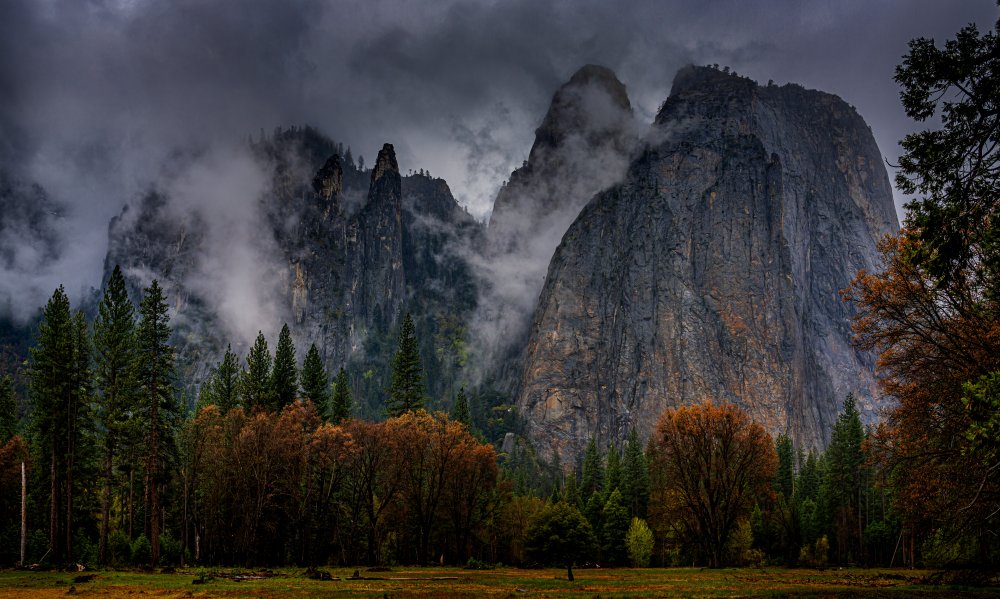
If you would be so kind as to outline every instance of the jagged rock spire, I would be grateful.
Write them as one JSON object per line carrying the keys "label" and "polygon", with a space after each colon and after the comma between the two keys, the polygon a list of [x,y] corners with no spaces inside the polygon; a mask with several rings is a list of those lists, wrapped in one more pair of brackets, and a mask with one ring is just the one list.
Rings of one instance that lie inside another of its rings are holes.
{"label": "jagged rock spire", "polygon": [[336,194],[342,193],[343,189],[343,173],[338,154],[333,154],[327,160],[323,167],[317,172],[313,182],[313,188],[316,193],[321,196],[324,200],[329,201]]}

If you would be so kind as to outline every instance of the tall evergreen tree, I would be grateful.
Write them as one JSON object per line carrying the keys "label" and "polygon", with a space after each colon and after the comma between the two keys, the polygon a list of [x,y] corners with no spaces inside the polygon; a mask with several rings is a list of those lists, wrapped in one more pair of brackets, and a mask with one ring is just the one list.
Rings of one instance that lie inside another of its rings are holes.
{"label": "tall evergreen tree", "polygon": [[353,399],[348,376],[344,368],[341,368],[338,373],[334,385],[331,413],[331,421],[338,424],[350,418],[353,410]]}
{"label": "tall evergreen tree", "polygon": [[119,266],[116,265],[110,277],[94,323],[94,346],[97,419],[101,432],[103,449],[101,507],[101,523],[98,560],[105,565],[108,561],[108,541],[110,526],[114,465],[119,458],[120,444],[131,414],[135,409],[136,394],[135,383],[135,311],[127,293],[124,277]]}
{"label": "tall evergreen tree", "polygon": [[623,498],[632,516],[644,519],[646,516],[650,490],[648,466],[645,454],[637,433],[634,429],[630,433],[626,444],[623,468]]}
{"label": "tall evergreen tree", "polygon": [[270,383],[271,363],[271,357],[264,334],[259,331],[258,335],[246,358],[246,366],[240,378],[240,391],[244,407],[249,411],[255,409],[266,409],[270,404],[271,387]]}
{"label": "tall evergreen tree", "polygon": [[783,433],[778,435],[776,442],[776,449],[778,457],[778,468],[775,478],[775,490],[783,495],[786,501],[791,501],[793,490],[794,462],[794,452],[791,438],[786,434]]}
{"label": "tall evergreen tree", "polygon": [[271,410],[278,411],[292,403],[296,398],[298,386],[298,375],[296,363],[296,351],[287,324],[284,324],[279,334],[271,376]]}
{"label": "tall evergreen tree", "polygon": [[618,489],[614,488],[609,494],[602,511],[601,534],[602,552],[605,562],[611,565],[623,565],[626,561],[628,552],[626,542],[626,536],[631,520],[628,510],[624,504],[623,496]]}
{"label": "tall evergreen tree", "polygon": [[424,387],[417,340],[415,334],[415,328],[411,315],[407,313],[402,323],[397,352],[395,354],[392,367],[392,379],[389,391],[389,400],[386,407],[389,417],[395,417],[409,411],[414,411],[422,409],[424,404]]}
{"label": "tall evergreen tree", "polygon": [[72,560],[72,546],[74,499],[76,492],[74,475],[78,466],[75,461],[77,447],[81,438],[87,389],[86,373],[78,370],[87,363],[87,348],[84,342],[86,322],[79,315],[75,320],[70,314],[70,303],[61,285],[54,293],[44,309],[36,344],[31,350],[30,397],[33,404],[34,440],[40,460],[48,460],[49,478],[49,540],[52,562]]}
{"label": "tall evergreen tree", "polygon": [[168,322],[167,305],[161,288],[155,279],[145,291],[140,307],[140,320],[137,331],[137,380],[143,404],[143,416],[146,434],[145,476],[146,480],[145,504],[146,528],[151,546],[151,559],[154,564],[160,559],[161,494],[168,477],[167,467],[172,455],[174,432],[180,413],[174,394],[174,356],[172,347],[168,343],[171,331]]}
{"label": "tall evergreen tree", "polygon": [[470,411],[464,387],[461,387],[456,397],[456,399],[451,412],[451,419],[463,424],[468,428],[472,427]]}
{"label": "tall evergreen tree", "polygon": [[607,465],[604,487],[604,493],[605,497],[609,497],[616,489],[621,490],[623,483],[623,467],[621,455],[616,446],[612,443],[608,449],[606,461]]}
{"label": "tall evergreen tree", "polygon": [[[600,454],[595,440],[592,436],[586,448],[582,465],[581,488],[580,487],[581,497],[585,504],[589,501],[592,495],[602,492],[604,484],[604,470]],[[598,509],[604,508],[602,502]]]}
{"label": "tall evergreen tree", "polygon": [[311,344],[303,364],[300,381],[302,397],[311,401],[316,407],[318,413],[325,419],[329,417],[330,401],[330,386],[329,377],[315,344]]}
{"label": "tall evergreen tree", "polygon": [[0,378],[0,445],[4,444],[12,438],[17,432],[17,406],[12,377],[8,374]]}
{"label": "tall evergreen tree", "polygon": [[227,345],[227,349],[221,361],[212,371],[208,379],[203,385],[199,401],[200,405],[216,405],[221,413],[224,414],[239,405],[239,393],[240,373],[239,358],[231,349],[231,345]]}
{"label": "tall evergreen tree", "polygon": [[[860,545],[863,539],[863,525],[861,510],[863,451],[864,431],[853,395],[849,394],[843,403],[843,410],[835,423],[827,453],[827,483],[829,508],[836,519],[838,545],[837,549],[841,561],[853,558],[860,559]],[[859,550],[856,555],[851,555],[855,549]]]}
{"label": "tall evergreen tree", "polygon": [[93,356],[89,324],[82,310],[78,310],[73,316],[72,325],[73,360],[71,392],[68,399],[67,430],[72,431],[67,438],[66,498],[65,517],[66,527],[66,552],[69,559],[73,559],[73,545],[75,529],[75,516],[78,509],[75,503],[79,488],[87,478],[87,458],[92,440],[93,420],[90,410],[93,388]]}

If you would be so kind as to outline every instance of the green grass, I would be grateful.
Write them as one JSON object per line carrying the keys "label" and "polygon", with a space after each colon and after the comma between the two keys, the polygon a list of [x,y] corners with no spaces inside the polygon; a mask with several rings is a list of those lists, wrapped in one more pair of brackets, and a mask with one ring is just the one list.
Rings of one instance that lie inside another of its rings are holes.
{"label": "green grass", "polygon": [[[362,570],[361,575],[381,580],[349,580],[354,569],[327,569],[334,581],[310,580],[301,568],[275,570],[273,576],[258,580],[233,581],[226,575],[255,573],[251,570],[192,568],[168,574],[121,571],[94,571],[93,581],[74,583],[77,573],[0,571],[0,598],[87,596],[98,597],[302,597],[322,595],[372,597],[438,597],[527,596],[638,597],[661,596],[700,597],[769,596],[833,597],[838,596],[934,597],[977,596],[1000,597],[1000,588],[966,588],[928,585],[923,581],[930,572],[905,570],[830,569],[824,571],[782,568],[713,570],[690,568],[651,569],[577,569],[575,582],[567,582],[565,569],[522,570],[510,568],[482,571],[453,568],[397,568],[389,572],[368,573]],[[205,584],[192,584],[201,575],[215,577]],[[455,578],[450,580],[432,580],[436,577]],[[412,578],[418,580],[392,580],[396,578]]]}

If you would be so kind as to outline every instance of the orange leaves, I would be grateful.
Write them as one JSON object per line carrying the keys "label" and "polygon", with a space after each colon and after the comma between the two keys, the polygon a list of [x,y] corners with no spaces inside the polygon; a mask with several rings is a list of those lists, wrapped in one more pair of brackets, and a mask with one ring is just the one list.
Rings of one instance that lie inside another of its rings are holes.
{"label": "orange leaves", "polygon": [[732,404],[706,403],[669,409],[661,416],[652,444],[651,480],[653,497],[658,500],[651,502],[651,518],[662,536],[664,530],[672,530],[679,534],[677,540],[699,546],[706,561],[715,568],[722,564],[725,543],[741,519],[745,519],[757,498],[766,491],[777,468],[777,457],[772,440],[763,427],[751,422],[747,414]]}
{"label": "orange leaves", "polygon": [[980,288],[970,273],[960,272],[949,278],[932,277],[911,258],[922,251],[919,239],[905,231],[880,243],[885,271],[875,274],[860,271],[844,294],[845,299],[855,302],[859,311],[853,323],[858,346],[877,353],[883,391],[898,400],[873,450],[883,452],[879,459],[893,468],[902,500],[899,505],[914,519],[924,517],[952,523],[959,511],[967,523],[975,522],[977,510],[986,515],[1000,506],[1000,485],[989,477],[987,465],[962,457],[971,420],[961,400],[963,384],[1000,369],[1000,324],[995,301],[976,290]]}

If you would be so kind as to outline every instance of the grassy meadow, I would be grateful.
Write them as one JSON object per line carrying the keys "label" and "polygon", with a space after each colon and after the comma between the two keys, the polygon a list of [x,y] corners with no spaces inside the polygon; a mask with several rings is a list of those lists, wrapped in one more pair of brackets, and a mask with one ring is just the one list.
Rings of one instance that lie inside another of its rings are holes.
{"label": "grassy meadow", "polygon": [[666,596],[697,597],[788,596],[826,597],[853,596],[935,597],[982,596],[1000,597],[1000,588],[944,583],[930,571],[855,569],[719,569],[678,568],[660,569],[575,569],[576,581],[568,582],[565,570],[550,569],[528,570],[509,568],[481,571],[452,568],[401,568],[386,572],[360,572],[361,579],[352,579],[353,569],[323,570],[331,575],[330,581],[310,578],[302,568],[265,571],[214,569],[181,569],[173,573],[152,573],[121,571],[98,571],[81,573],[0,571],[0,598],[87,596],[98,597],[296,597],[319,596],[398,597],[507,597],[528,596],[633,597]]}

